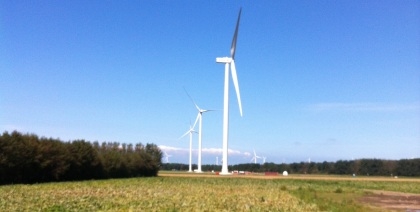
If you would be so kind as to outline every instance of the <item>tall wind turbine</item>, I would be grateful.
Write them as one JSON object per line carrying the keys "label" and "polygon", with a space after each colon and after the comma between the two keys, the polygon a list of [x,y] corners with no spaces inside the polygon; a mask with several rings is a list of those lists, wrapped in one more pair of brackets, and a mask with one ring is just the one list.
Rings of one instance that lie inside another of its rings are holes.
{"label": "tall wind turbine", "polygon": [[194,101],[192,98],[185,89],[184,89],[186,93],[195,106],[198,111],[198,114],[194,124],[194,127],[197,123],[198,120],[199,122],[199,133],[198,131],[199,137],[198,154],[198,158],[197,171],[195,172],[202,172],[201,165],[202,165],[201,160],[202,156],[202,117],[203,113],[208,112],[213,110],[211,110],[201,109]]}
{"label": "tall wind turbine", "polygon": [[187,172],[192,172],[192,135],[193,133],[197,133],[194,129],[195,125],[191,127],[191,126],[190,124],[190,129],[183,135],[180,137],[180,139],[184,137],[189,134],[190,139],[189,156],[189,171]]}
{"label": "tall wind turbine", "polygon": [[225,69],[224,92],[224,102],[223,125],[223,158],[222,169],[220,174],[225,175],[229,174],[228,169],[228,135],[229,103],[229,65],[232,72],[232,77],[238,101],[240,113],[242,117],[242,109],[240,95],[238,82],[235,64],[234,59],[235,55],[238,30],[240,19],[241,13],[241,9],[240,9],[235,30],[231,46],[230,54],[231,53],[230,57],[220,57],[216,58],[216,63],[225,63]]}

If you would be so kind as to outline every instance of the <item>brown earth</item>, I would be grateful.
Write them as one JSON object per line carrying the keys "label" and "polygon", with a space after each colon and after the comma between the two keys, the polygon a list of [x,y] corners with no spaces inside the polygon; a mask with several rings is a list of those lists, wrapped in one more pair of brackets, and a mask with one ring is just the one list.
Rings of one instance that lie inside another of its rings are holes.
{"label": "brown earth", "polygon": [[371,190],[366,192],[367,194],[358,200],[362,203],[373,207],[386,209],[391,211],[395,211],[420,212],[420,194],[411,194],[398,192],[384,191],[375,191]]}

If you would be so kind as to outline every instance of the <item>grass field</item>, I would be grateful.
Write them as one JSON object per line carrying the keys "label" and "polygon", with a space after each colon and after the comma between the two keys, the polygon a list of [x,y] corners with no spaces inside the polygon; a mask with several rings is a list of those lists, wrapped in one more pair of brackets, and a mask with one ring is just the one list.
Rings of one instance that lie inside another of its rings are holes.
{"label": "grass field", "polygon": [[[420,209],[420,179],[410,178],[395,178],[353,177],[299,175],[286,177],[253,175],[249,176],[219,176],[212,174],[187,174],[183,172],[160,172],[159,177],[85,181],[79,182],[50,183],[30,185],[12,185],[0,186],[0,211],[383,211],[387,209],[406,211],[408,209]],[[389,207],[379,205],[375,203],[373,197],[385,198],[389,195],[402,197],[415,197],[412,202],[408,202]]]}

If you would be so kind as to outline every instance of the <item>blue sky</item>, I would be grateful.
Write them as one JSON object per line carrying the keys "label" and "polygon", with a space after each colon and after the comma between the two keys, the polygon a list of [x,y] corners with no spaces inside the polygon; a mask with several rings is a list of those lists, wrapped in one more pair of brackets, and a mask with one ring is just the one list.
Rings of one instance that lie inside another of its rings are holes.
{"label": "blue sky", "polygon": [[[203,164],[214,164],[217,157],[221,158],[224,65],[215,63],[215,57],[228,56],[239,8],[243,8],[235,57],[244,116],[240,117],[234,89],[230,88],[230,107],[229,164],[250,162],[253,149],[261,156],[267,157],[267,162],[273,162],[328,161],[368,158],[396,159],[420,157],[420,1],[386,1],[267,1],[260,3],[245,1],[57,1],[3,1],[0,8],[0,131],[16,130],[64,140],[85,139],[91,141],[115,141],[127,143],[155,143],[172,156],[170,162],[188,163],[189,138],[178,139],[188,130],[190,122],[194,122],[197,111],[183,90],[184,86],[201,108],[219,110],[203,114]],[[197,149],[197,135],[192,148]],[[194,151],[193,163],[198,162]]]}

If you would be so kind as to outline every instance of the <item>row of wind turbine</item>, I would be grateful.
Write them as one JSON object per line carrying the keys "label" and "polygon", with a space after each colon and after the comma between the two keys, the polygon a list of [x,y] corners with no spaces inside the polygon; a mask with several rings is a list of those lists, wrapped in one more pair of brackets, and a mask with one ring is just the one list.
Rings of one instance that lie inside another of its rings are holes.
{"label": "row of wind turbine", "polygon": [[[232,75],[232,79],[236,93],[237,98],[238,102],[240,115],[242,116],[242,107],[240,95],[239,86],[235,63],[235,58],[236,46],[238,34],[241,12],[242,8],[240,8],[232,42],[230,52],[230,57],[217,57],[215,62],[225,64],[224,94],[223,121],[223,145],[222,160],[222,169],[220,174],[225,175],[230,174],[228,170],[228,143],[229,121],[229,91],[230,71]],[[194,101],[185,89],[188,96],[195,106],[198,111],[197,118],[192,128],[190,125],[190,130],[185,133],[182,137],[190,134],[190,171],[191,171],[192,144],[192,134],[197,121],[199,121],[199,129],[198,136],[199,134],[198,161],[198,165],[197,172],[202,172],[201,168],[202,138],[202,114],[212,110],[201,109]]]}
{"label": "row of wind turbine", "polygon": [[257,155],[255,151],[255,148],[254,150],[254,155],[251,160],[252,162],[253,160],[255,165],[257,163],[257,159],[262,157],[258,156]]}
{"label": "row of wind turbine", "polygon": [[255,149],[253,150],[254,154],[254,155],[251,159],[251,163],[253,160],[254,164],[257,164],[257,159],[263,159],[263,165],[266,161],[267,157],[262,156],[258,156],[255,151]]}
{"label": "row of wind turbine", "polygon": [[[214,110],[203,109],[198,106],[193,99],[184,88],[185,92],[196,108],[198,112],[197,117],[194,123],[193,127],[190,127],[190,152],[190,159],[192,156],[192,132],[198,121],[199,123],[199,129],[198,134],[199,138],[198,145],[198,161],[197,168],[196,172],[202,173],[202,169],[202,125],[203,113],[207,112],[214,111]],[[190,168],[191,166],[191,158],[190,160]]]}

